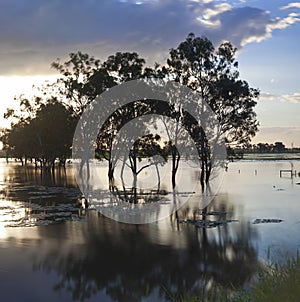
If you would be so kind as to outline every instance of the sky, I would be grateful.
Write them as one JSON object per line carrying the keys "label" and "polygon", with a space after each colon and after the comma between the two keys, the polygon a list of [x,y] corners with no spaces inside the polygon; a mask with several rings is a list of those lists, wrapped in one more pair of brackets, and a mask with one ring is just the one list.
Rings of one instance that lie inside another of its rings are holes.
{"label": "sky", "polygon": [[238,48],[237,59],[239,63],[240,77],[248,82],[251,87],[258,88],[261,93],[256,110],[261,128],[252,143],[283,141],[287,147],[300,146],[300,12],[300,2],[287,1],[245,0],[222,1],[212,0],[66,0],[0,0],[0,128],[10,124],[2,118],[7,107],[17,106],[13,96],[31,93],[33,84],[40,85],[46,80],[52,81],[57,75],[49,65],[59,57],[63,63],[67,58],[69,53],[79,51],[86,52],[102,60],[118,51],[137,51],[151,66],[154,62],[165,63],[170,48],[175,47],[192,31],[197,36],[209,38],[216,46],[225,41],[229,41]]}

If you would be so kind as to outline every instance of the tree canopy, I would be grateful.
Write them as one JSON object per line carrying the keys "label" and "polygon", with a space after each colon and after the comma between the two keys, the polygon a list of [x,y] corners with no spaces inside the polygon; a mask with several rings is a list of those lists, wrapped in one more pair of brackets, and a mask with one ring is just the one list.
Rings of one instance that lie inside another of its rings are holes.
{"label": "tree canopy", "polygon": [[195,37],[191,32],[184,42],[180,43],[178,47],[170,50],[170,56],[167,62],[166,74],[168,78],[172,79],[181,83],[200,93],[204,101],[210,106],[217,116],[222,127],[222,130],[226,137],[227,143],[231,145],[241,145],[249,143],[251,139],[258,130],[258,124],[254,109],[259,93],[258,89],[251,88],[247,82],[239,78],[238,63],[235,57],[237,49],[229,42],[223,42],[216,50],[211,41],[206,38]]}
{"label": "tree canopy", "polygon": [[30,114],[26,114],[23,110],[19,114],[12,110],[9,110],[6,117],[12,116],[19,119],[17,122],[12,124],[10,129],[6,129],[2,135],[2,141],[8,156],[19,158],[23,165],[23,160],[35,160],[35,164],[39,164],[44,168],[48,168],[53,167],[55,160],[59,159],[60,163],[64,165],[66,158],[71,157],[71,148],[72,140],[76,124],[78,119],[74,116],[70,110],[66,108],[64,104],[55,99],[50,99],[45,103],[37,101],[33,105],[25,99],[20,102],[22,107],[26,107]]}
{"label": "tree canopy", "polygon": [[[259,93],[258,89],[253,88],[244,80],[240,79],[236,57],[236,48],[229,42],[225,42],[215,48],[211,41],[204,37],[197,37],[192,33],[176,48],[172,48],[165,64],[160,65],[156,63],[152,67],[146,66],[146,61],[134,52],[119,52],[110,56],[103,62],[86,53],[79,52],[69,54],[69,60],[63,63],[58,60],[52,63],[52,67],[60,73],[60,78],[51,86],[41,88],[42,96],[31,99],[27,99],[22,96],[18,99],[20,107],[19,113],[8,108],[5,118],[15,117],[11,127],[3,132],[2,137],[4,148],[9,156],[21,158],[33,158],[41,162],[45,165],[52,165],[56,159],[63,159],[69,157],[71,153],[72,138],[77,120],[82,114],[86,107],[100,94],[113,86],[135,79],[153,78],[165,82],[172,80],[176,81],[198,92],[215,113],[219,121],[228,146],[240,146],[247,145],[258,130],[258,124],[254,110]],[[146,107],[135,103],[121,109],[113,115],[108,120],[97,137],[97,149],[101,159],[108,159],[110,166],[109,177],[113,178],[113,168],[111,160],[111,151],[112,143],[118,131],[123,124],[140,115],[146,114],[147,110],[153,113],[153,104]],[[140,154],[147,154],[150,149],[149,145],[154,144],[154,140],[139,140],[139,148],[143,148],[145,152],[139,150]],[[172,154],[175,168],[179,160],[179,156],[169,140],[169,150],[174,150]],[[183,117],[186,129],[191,121]],[[179,116],[174,110],[168,116]],[[163,114],[163,107],[158,113]]]}

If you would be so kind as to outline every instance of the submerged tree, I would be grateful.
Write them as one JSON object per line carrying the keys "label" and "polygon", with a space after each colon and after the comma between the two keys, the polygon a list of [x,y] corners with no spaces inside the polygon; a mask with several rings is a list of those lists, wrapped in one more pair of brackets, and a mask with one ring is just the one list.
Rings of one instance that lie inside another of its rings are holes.
{"label": "submerged tree", "polygon": [[[198,92],[201,97],[214,111],[221,126],[220,133],[225,135],[228,146],[241,146],[248,143],[257,130],[258,124],[254,110],[259,91],[250,87],[246,81],[239,79],[238,64],[235,57],[236,49],[228,42],[223,43],[216,49],[209,39],[197,37],[191,33],[178,47],[170,50],[170,55],[165,65],[161,66],[156,64],[152,67],[146,67],[144,59],[134,52],[118,52],[103,62],[87,54],[80,52],[70,54],[70,59],[63,63],[58,60],[51,65],[62,75],[56,83],[43,92],[48,99],[53,101],[59,112],[68,111],[67,115],[78,119],[97,96],[115,85],[136,79],[151,79],[154,84],[163,83],[174,80]],[[172,183],[174,188],[176,184],[176,175],[181,158],[179,150],[176,146],[181,130],[188,131],[197,148],[201,164],[200,182],[202,187],[209,182],[214,154],[208,139],[211,120],[202,121],[200,125],[187,116],[182,105],[189,101],[183,96],[177,96],[174,90],[174,102],[170,108],[155,108],[154,102],[142,102],[138,100],[125,108],[118,108],[107,120],[96,136],[96,153],[99,159],[104,159],[108,161],[108,179],[113,181],[115,160],[112,156],[113,144],[117,134],[124,125],[134,119],[149,114],[159,114],[174,120],[175,129],[166,129],[174,135],[169,135],[168,152],[172,160]],[[22,111],[28,113],[19,116],[19,121],[3,134],[3,139],[6,150],[17,157],[33,157],[37,155],[37,150],[22,150],[25,143],[21,140],[33,139],[38,140],[42,128],[37,119],[38,115],[46,121],[40,101],[32,104],[24,99],[21,103]],[[60,138],[70,140],[70,135],[66,138],[62,135],[54,135],[55,140],[61,143]],[[200,105],[194,108],[200,117],[204,107]],[[47,154],[43,150],[44,146],[40,144],[39,153]],[[138,146],[145,149],[145,153],[149,144]],[[51,157],[60,152],[51,150]],[[56,98],[63,108],[56,104]],[[11,117],[15,112],[7,112]],[[47,129],[54,132],[54,127]],[[158,106],[164,106],[162,101]],[[34,133],[34,139],[29,133]],[[146,123],[140,127],[147,127]],[[63,132],[63,128],[56,131]],[[82,129],[85,133],[89,129]],[[171,126],[165,122],[166,127]],[[31,143],[31,148],[36,145]],[[181,129],[177,126],[181,123]]]}
{"label": "submerged tree", "polygon": [[73,135],[77,120],[70,110],[66,108],[63,104],[54,99],[49,100],[45,102],[41,102],[38,98],[32,105],[29,100],[20,98],[20,105],[22,109],[26,108],[29,113],[27,115],[25,111],[17,112],[9,109],[5,117],[13,117],[15,121],[12,123],[11,128],[6,130],[2,137],[3,144],[8,156],[19,158],[23,164],[28,160],[34,160],[37,166],[39,163],[42,168],[53,168],[56,159],[59,159],[60,164],[64,166],[66,160],[71,154],[71,148]]}
{"label": "submerged tree", "polygon": [[[166,79],[172,79],[198,92],[203,100],[209,105],[216,115],[221,126],[220,134],[224,134],[227,146],[241,146],[248,143],[258,130],[258,124],[254,110],[259,93],[257,89],[251,88],[247,82],[239,78],[238,63],[235,58],[236,50],[231,43],[227,42],[222,43],[216,50],[212,42],[206,38],[194,37],[196,36],[192,33],[187,36],[185,41],[179,44],[177,48],[171,49],[169,58],[165,69]],[[208,182],[210,175],[210,162],[209,153],[204,137],[199,136],[200,144],[202,145],[201,168],[201,184]],[[198,110],[202,110],[203,106],[199,106]],[[209,129],[204,124],[204,129]],[[203,123],[210,123],[207,120]]]}
{"label": "submerged tree", "polygon": [[[59,60],[52,63],[52,67],[59,71],[62,76],[53,87],[58,91],[58,95],[62,101],[69,105],[77,116],[81,116],[85,108],[98,96],[103,92],[116,85],[130,80],[144,77],[143,72],[145,60],[139,57],[138,53],[132,52],[118,52],[114,55],[109,56],[107,60],[102,63],[94,57],[84,53],[79,52],[70,54],[70,59],[62,64]],[[111,182],[113,178],[114,169],[111,154],[113,139],[120,123],[122,124],[123,117],[119,114],[117,119],[111,119],[105,130],[102,134],[102,144],[101,148],[97,148],[97,156],[108,161],[108,177]],[[82,129],[85,136],[89,136],[88,129]],[[83,163],[88,165],[87,160]]]}
{"label": "submerged tree", "polygon": [[[228,145],[233,146],[246,144],[255,133],[258,125],[254,111],[255,101],[259,94],[258,90],[249,87],[248,82],[239,79],[238,64],[235,58],[236,49],[228,42],[223,43],[216,50],[209,39],[197,37],[193,34],[189,34],[186,40],[170,51],[170,56],[165,65],[160,67],[157,63],[153,68],[146,68],[144,59],[139,57],[137,53],[117,52],[102,63],[87,54],[80,53],[70,54],[70,60],[62,64],[58,62],[52,64],[63,76],[58,82],[63,96],[73,108],[76,113],[80,115],[84,109],[95,97],[114,85],[123,83],[130,80],[151,77],[165,81],[174,80],[198,92],[203,100],[208,104],[216,114],[221,125],[221,133],[225,134]],[[109,165],[108,174],[109,179],[113,180],[114,164],[111,155],[114,138],[122,125],[129,121],[127,111],[118,109],[116,114],[112,117],[106,125],[105,131],[101,130],[97,140],[101,137],[102,145],[97,147],[97,153],[102,159],[106,159]],[[200,131],[199,142],[199,148],[201,148],[201,182],[202,186],[209,180],[211,171],[210,147]],[[169,140],[169,146],[172,156],[172,182],[174,187],[176,182],[175,178],[180,158],[180,154],[176,148],[176,136]],[[177,100],[177,112],[180,112],[180,102],[187,102],[184,98]],[[177,123],[183,118],[176,114]],[[136,110],[135,117],[140,116]],[[203,110],[200,105],[198,110]]]}

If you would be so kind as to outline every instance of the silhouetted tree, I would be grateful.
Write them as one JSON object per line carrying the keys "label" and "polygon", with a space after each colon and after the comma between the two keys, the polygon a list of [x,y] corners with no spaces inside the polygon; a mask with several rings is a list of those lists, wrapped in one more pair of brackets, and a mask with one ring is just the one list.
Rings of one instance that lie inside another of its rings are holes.
{"label": "silhouetted tree", "polygon": [[[153,68],[145,66],[145,60],[136,53],[132,52],[117,52],[102,63],[94,57],[82,52],[71,53],[68,61],[62,63],[58,60],[52,63],[52,67],[56,69],[61,75],[57,82],[43,92],[53,99],[58,98],[67,110],[72,110],[75,116],[79,117],[87,106],[100,94],[113,86],[134,79],[143,79],[151,77],[154,84],[160,81],[166,82],[172,80],[179,82],[198,92],[203,100],[209,105],[216,114],[221,126],[220,134],[225,134],[227,144],[231,146],[241,146],[248,143],[257,130],[258,124],[254,110],[259,93],[257,89],[251,88],[247,82],[239,78],[238,63],[235,58],[236,50],[229,41],[223,43],[216,49],[209,39],[197,37],[191,33],[177,48],[171,49],[169,58],[164,66],[155,64]],[[201,162],[201,173],[200,180],[202,187],[209,181],[212,165],[213,149],[208,140],[206,131],[210,128],[210,121],[202,121],[203,125],[196,125],[190,117],[186,117],[181,103],[190,102],[174,92],[174,102],[167,115],[163,108],[155,111],[151,102],[141,106],[136,103],[121,109],[117,109],[116,113],[111,115],[97,138],[97,154],[99,158],[108,160],[108,177],[112,181],[114,172],[114,160],[112,154],[113,141],[121,127],[131,120],[146,114],[156,113],[166,116],[183,125],[183,129],[194,135],[193,139],[196,144]],[[26,114],[19,116],[19,122],[9,131],[3,134],[3,140],[8,150],[18,156],[16,149],[21,150],[21,147],[11,146],[7,136],[9,132],[16,137],[23,131],[29,131],[29,120],[32,128],[37,121],[30,115],[35,115],[40,108],[41,99],[37,99],[34,104],[23,98],[20,104]],[[180,156],[176,144],[179,132],[178,126],[171,140],[169,137],[169,153],[172,158],[172,182],[174,187]],[[200,105],[197,109],[200,116],[205,107]],[[15,113],[9,112],[6,114],[11,116]],[[82,129],[84,133],[89,129]],[[51,152],[53,156],[55,152]]]}
{"label": "silhouetted tree", "polygon": [[11,128],[6,130],[2,138],[4,149],[8,152],[9,156],[19,158],[22,162],[25,158],[25,164],[27,159],[34,159],[36,163],[40,163],[42,168],[53,168],[56,159],[59,159],[60,163],[64,166],[66,158],[70,157],[73,134],[77,121],[77,119],[70,110],[66,108],[63,104],[54,99],[49,100],[45,103],[36,101],[33,105],[27,100],[21,99],[20,104],[21,109],[25,104],[31,115],[24,114],[24,110],[19,116],[16,111],[8,110],[6,117],[12,116],[18,120],[12,123]]}
{"label": "silhouetted tree", "polygon": [[56,88],[62,100],[66,102],[73,110],[76,114],[81,115],[86,106],[90,103],[100,94],[108,88],[116,84],[112,76],[111,77],[106,68],[102,68],[100,60],[96,59],[88,54],[80,52],[74,53],[70,53],[70,59],[64,63],[60,63],[59,59],[50,65],[58,71],[63,76],[57,80],[56,84],[52,85],[52,87]]}
{"label": "silhouetted tree", "polygon": [[[192,33],[189,34],[184,42],[180,43],[178,47],[170,50],[170,56],[164,69],[166,79],[172,79],[181,83],[198,92],[201,96],[202,100],[206,102],[215,113],[221,126],[220,134],[224,134],[228,145],[235,146],[240,146],[248,143],[255,134],[258,129],[258,124],[254,110],[259,93],[257,89],[251,88],[247,82],[239,78],[238,63],[235,58],[236,49],[228,42],[224,42],[216,50],[210,39],[197,37]],[[207,155],[210,154],[204,137],[200,135],[199,138],[202,152],[201,161],[201,185],[208,181],[211,173],[210,169],[211,163]],[[199,106],[199,111],[203,110],[203,106]],[[201,122],[207,123],[210,121],[202,121]],[[173,160],[176,161],[176,155]]]}
{"label": "silhouetted tree", "polygon": [[197,37],[192,33],[187,36],[185,41],[179,44],[178,48],[170,50],[170,57],[167,61],[167,77],[179,82],[199,92],[202,98],[212,109],[215,112],[222,127],[222,131],[226,136],[227,143],[231,145],[242,145],[250,141],[258,129],[258,124],[254,110],[259,93],[257,89],[251,88],[247,82],[239,78],[238,63],[235,57],[236,50],[230,42],[223,42],[216,50],[210,39]]}

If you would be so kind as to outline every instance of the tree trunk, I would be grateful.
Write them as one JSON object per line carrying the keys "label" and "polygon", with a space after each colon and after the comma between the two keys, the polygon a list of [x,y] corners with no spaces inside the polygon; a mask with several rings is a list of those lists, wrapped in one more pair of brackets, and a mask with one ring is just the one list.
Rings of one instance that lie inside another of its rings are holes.
{"label": "tree trunk", "polygon": [[133,181],[133,203],[136,204],[138,203],[137,192],[137,174],[134,174]]}
{"label": "tree trunk", "polygon": [[200,177],[200,181],[202,192],[204,191],[205,187],[204,177],[205,175],[205,163],[203,157],[201,160],[201,170]]}
{"label": "tree trunk", "polygon": [[160,190],[160,186],[161,182],[160,175],[158,167],[158,164],[155,164],[155,166],[157,174],[157,182],[158,180],[157,187],[157,194],[159,194]]}
{"label": "tree trunk", "polygon": [[178,168],[180,157],[175,146],[173,146],[172,149],[172,188],[175,189],[176,185],[176,175]]}
{"label": "tree trunk", "polygon": [[114,182],[114,169],[113,164],[111,160],[109,160],[108,175],[110,189],[113,184]]}

